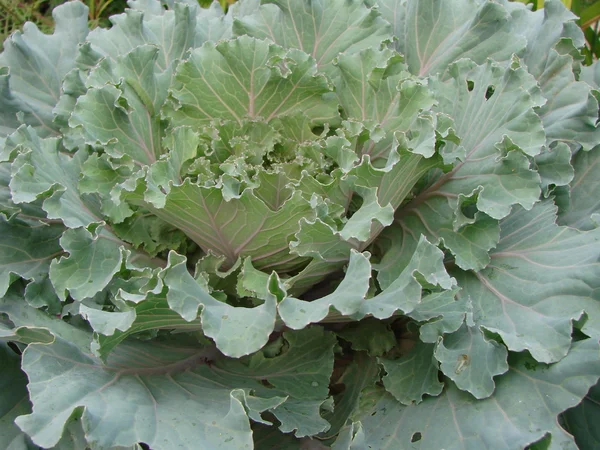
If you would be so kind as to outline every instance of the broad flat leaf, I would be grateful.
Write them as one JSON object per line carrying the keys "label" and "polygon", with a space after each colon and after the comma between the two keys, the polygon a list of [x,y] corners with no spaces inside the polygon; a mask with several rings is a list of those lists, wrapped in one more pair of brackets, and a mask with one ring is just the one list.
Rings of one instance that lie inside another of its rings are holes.
{"label": "broad flat leaf", "polygon": [[590,390],[579,405],[565,412],[562,416],[567,431],[575,437],[575,441],[580,450],[592,450],[600,446],[600,436],[598,428],[596,425],[600,419],[600,384],[595,384]]}
{"label": "broad flat leaf", "polygon": [[[448,141],[441,151],[447,163],[455,163],[452,169],[435,179],[410,202],[402,208],[400,226],[410,234],[409,238],[423,232],[432,242],[442,242],[456,257],[456,264],[463,269],[481,270],[489,262],[488,251],[495,246],[498,238],[498,229],[494,219],[500,219],[508,215],[515,203],[529,210],[540,196],[540,177],[530,167],[530,161],[523,152],[531,156],[538,154],[545,141],[541,121],[533,109],[540,100],[531,96],[525,89],[535,86],[535,80],[522,68],[505,68],[490,62],[478,67],[466,59],[450,66],[446,75],[450,77],[446,82],[434,77],[429,84],[437,95],[440,112],[455,118],[453,128],[461,140],[459,145]],[[470,203],[482,213],[475,213],[471,220],[466,220],[461,208]]]}
{"label": "broad flat leaf", "polygon": [[421,448],[443,448],[449,450],[470,448],[487,449],[520,449],[543,438],[548,432],[551,436],[552,448],[577,449],[572,437],[559,426],[556,416],[566,409],[578,404],[598,378],[600,371],[599,347],[593,338],[574,344],[567,357],[553,365],[540,364],[524,353],[510,355],[510,372],[497,380],[497,387],[493,396],[484,400],[476,400],[469,394],[458,390],[450,383],[444,393],[438,397],[428,398],[418,405],[404,406],[388,395],[361,419],[363,433],[356,435],[374,450],[417,446]]}
{"label": "broad flat leaf", "polygon": [[[474,0],[441,1],[435,0],[406,1],[406,9],[403,26],[396,26],[396,30],[404,33],[398,36],[397,46],[399,52],[405,55],[408,66],[412,73],[422,75],[431,75],[441,72],[453,62],[463,58],[468,58],[479,64],[483,63],[489,58],[499,61],[509,60],[513,53],[517,53],[525,47],[525,40],[521,37],[512,35],[509,12],[497,3]],[[376,0],[391,10],[393,0]]]}
{"label": "broad flat leaf", "polygon": [[[129,446],[141,440],[156,450],[175,448],[194,449],[200,441],[210,448],[235,449],[253,446],[248,417],[261,421],[260,412],[268,409],[277,416],[277,411],[288,398],[302,406],[305,401],[324,400],[333,363],[334,336],[317,329],[285,334],[289,347],[278,356],[268,359],[260,352],[240,362],[217,356],[210,366],[203,363],[210,354],[205,349],[176,347],[162,344],[134,343],[120,345],[106,366],[90,355],[82,353],[59,336],[51,345],[29,345],[23,356],[23,367],[29,378],[29,387],[34,413],[17,419],[18,425],[28,433],[36,444],[50,448],[58,442],[64,425],[71,415],[79,413],[88,442],[104,447]],[[314,371],[313,361],[320,361],[318,373]],[[275,388],[269,388],[261,384],[262,379]],[[62,364],[55,364],[59,357]],[[311,414],[319,414],[316,408]],[[323,388],[314,388],[315,383]]]}
{"label": "broad flat leaf", "polygon": [[63,253],[58,241],[65,227],[59,225],[54,225],[31,227],[17,219],[7,221],[0,216],[0,297],[5,294],[11,282],[18,277],[33,280],[41,280],[48,272],[51,260]]}
{"label": "broad flat leaf", "polygon": [[578,320],[585,311],[589,320],[582,325],[583,332],[594,337],[600,336],[598,325],[600,306],[597,291],[600,278],[600,230],[596,229],[586,232],[556,225],[556,208],[550,200],[537,204],[531,211],[520,209],[501,222],[502,234],[499,244],[490,254],[492,260],[488,267],[479,273],[451,271],[463,289],[460,295],[470,298],[473,303],[473,317],[476,325],[500,336],[510,351],[528,350],[537,361],[550,363],[560,360],[568,353],[571,346],[572,321]]}
{"label": "broad flat leaf", "polygon": [[424,395],[437,396],[442,392],[443,385],[438,378],[438,364],[434,357],[434,345],[417,341],[409,353],[396,360],[381,358],[377,359],[387,373],[383,378],[383,382],[387,391],[393,395],[396,400],[405,405],[417,404],[422,402]]}
{"label": "broad flat leaf", "polygon": [[492,340],[487,339],[479,329],[464,324],[457,332],[442,336],[435,349],[435,357],[440,363],[440,370],[449,378],[453,380],[458,388],[471,393],[474,397],[479,399],[489,397],[493,393],[495,386],[493,377],[505,373],[508,369],[507,358],[508,352],[504,346]]}
{"label": "broad flat leaf", "polygon": [[205,187],[192,183],[189,178],[181,185],[172,187],[166,198],[164,207],[159,209],[144,201],[139,191],[145,188],[144,184],[133,193],[124,194],[129,201],[143,205],[166,222],[180,229],[203,249],[227,257],[227,263],[230,267],[241,257],[251,256],[256,268],[285,270],[296,267],[301,259],[297,257],[289,257],[289,244],[299,227],[299,221],[303,218],[313,218],[315,214],[309,202],[303,199],[299,192],[288,199],[277,211],[273,211],[249,189],[244,190],[238,197],[228,200],[224,198],[223,189],[216,187]]}
{"label": "broad flat leaf", "polygon": [[560,211],[558,223],[585,231],[596,228],[598,222],[594,219],[600,212],[600,145],[588,152],[578,151],[573,158],[573,165],[575,170],[575,174],[574,178],[570,184],[570,193],[568,203],[565,209]]}
{"label": "broad flat leaf", "polygon": [[340,53],[353,54],[367,48],[379,48],[383,43],[392,39],[391,28],[376,10],[366,7],[362,0],[335,0],[331,1],[321,0],[264,0],[258,10],[253,14],[235,20],[233,27],[235,33],[239,35],[243,34],[257,38],[271,40],[282,47],[300,49],[314,58],[320,70],[330,75],[334,74],[331,64]]}
{"label": "broad flat leaf", "polygon": [[[31,22],[25,24],[23,31],[14,33],[4,44],[4,50],[0,56],[0,138],[9,135],[23,123],[36,128],[42,136],[57,134],[57,127],[53,123],[53,109],[59,100],[63,78],[75,65],[78,45],[85,39],[88,32],[87,18],[89,9],[84,4],[77,2],[69,2],[54,9],[52,14],[56,25],[53,35],[45,35]],[[17,118],[17,113],[23,113],[23,119]]]}
{"label": "broad flat leaf", "polygon": [[253,308],[235,307],[228,304],[222,299],[218,299],[211,295],[205,286],[191,276],[186,267],[186,258],[173,252],[169,256],[169,265],[164,273],[164,283],[168,288],[167,299],[169,307],[181,315],[186,321],[191,322],[197,318],[199,308],[202,307],[200,317],[204,334],[214,340],[220,351],[229,356],[238,357],[257,351],[265,345],[275,326],[276,314],[276,298],[272,295],[268,295],[266,300],[260,305]]}
{"label": "broad flat leaf", "polygon": [[207,124],[213,119],[225,119],[239,122],[247,118],[262,118],[269,121],[277,117],[303,112],[315,123],[323,123],[337,117],[337,104],[322,96],[331,90],[323,74],[317,74],[314,59],[299,50],[287,50],[267,42],[243,36],[231,41],[224,41],[216,44],[208,43],[194,50],[187,61],[179,65],[172,90],[176,103],[174,110],[166,112],[177,124],[195,126]]}

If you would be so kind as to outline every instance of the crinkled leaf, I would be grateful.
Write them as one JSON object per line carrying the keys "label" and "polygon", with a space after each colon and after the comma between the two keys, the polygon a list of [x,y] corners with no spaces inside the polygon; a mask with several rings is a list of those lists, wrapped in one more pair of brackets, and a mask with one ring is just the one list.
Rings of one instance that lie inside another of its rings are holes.
{"label": "crinkled leaf", "polygon": [[558,140],[571,144],[575,142],[588,150],[600,141],[600,129],[596,125],[598,114],[598,103],[592,94],[588,85],[584,82],[576,81],[574,57],[580,58],[576,48],[582,47],[585,41],[581,30],[576,23],[577,17],[558,0],[546,1],[544,7],[534,12],[529,11],[520,5],[509,5],[516,10],[513,14],[513,33],[526,37],[527,47],[522,59],[529,71],[538,81],[543,95],[548,100],[538,111],[543,121],[548,143]]}
{"label": "crinkled leaf", "polygon": [[40,139],[34,129],[22,127],[13,135],[9,138],[9,142],[14,142],[19,152],[12,165],[12,179],[10,183],[12,198],[15,203],[28,203],[51,194],[42,204],[50,219],[60,219],[68,227],[73,228],[81,226],[85,227],[102,220],[99,210],[99,199],[92,195],[79,195],[77,185],[82,165],[88,155],[84,151],[80,151],[73,155],[65,154],[59,140],[52,138]]}
{"label": "crinkled leaf", "polygon": [[124,56],[118,58],[114,64],[105,59],[90,75],[88,83],[95,85],[79,98],[69,121],[69,126],[75,129],[80,126],[86,142],[95,146],[102,146],[112,156],[127,155],[140,164],[148,165],[155,161],[162,152],[161,145],[161,126],[158,114],[166,96],[169,82],[154,71],[159,52],[158,48],[151,46],[139,46]]}
{"label": "crinkled leaf", "polygon": [[149,2],[153,7],[152,13],[147,10],[143,12],[139,8],[128,9],[125,13],[110,17],[113,25],[110,29],[97,28],[90,33],[88,40],[100,54],[115,59],[119,56],[125,55],[138,47],[149,44],[164,49],[158,54],[157,64],[161,71],[172,70],[178,61],[182,59],[194,44],[196,32],[195,28],[196,22],[194,15],[199,9],[183,2],[172,2],[172,8],[166,11],[158,1]]}
{"label": "crinkled leaf", "polygon": [[441,396],[426,399],[418,405],[403,406],[389,395],[385,397],[366,415],[361,419],[362,434],[355,436],[374,449],[395,448],[407,448],[415,441],[423,448],[461,449],[472,446],[483,449],[507,449],[523,448],[550,433],[552,445],[561,448],[576,449],[572,437],[559,426],[556,416],[566,409],[579,403],[589,389],[596,381],[600,372],[599,346],[593,338],[574,344],[567,357],[553,365],[540,364],[524,353],[510,355],[510,372],[497,380],[497,387],[493,396],[484,400],[476,400],[470,394],[460,391],[450,384]]}
{"label": "crinkled leaf", "polygon": [[547,149],[543,152],[535,157],[535,165],[542,182],[542,188],[544,195],[547,195],[548,191],[551,186],[564,186],[570,183],[574,176],[574,169],[570,162],[572,154],[570,149],[566,144],[561,142],[551,149]]}
{"label": "crinkled leaf", "polygon": [[[448,70],[449,79],[445,82],[434,77],[429,84],[438,95],[440,111],[455,118],[453,128],[461,140],[459,145],[448,141],[441,151],[448,163],[458,160],[450,171],[440,176],[403,208],[400,226],[414,235],[421,232],[433,240],[440,241],[456,256],[456,262],[461,268],[480,270],[490,261],[487,252],[497,243],[498,230],[494,220],[508,216],[513,204],[519,204],[528,209],[538,200],[540,193],[540,177],[530,167],[529,159],[521,151],[533,156],[539,153],[544,142],[544,132],[539,118],[532,108],[539,103],[525,90],[536,82],[523,68],[505,68],[490,62],[478,67],[466,59],[450,66]],[[473,220],[465,222],[461,208],[466,198],[476,195],[474,204],[482,214],[474,214]]]}
{"label": "crinkled leaf", "polygon": [[278,306],[279,315],[288,327],[295,329],[301,329],[312,323],[318,322],[325,318],[332,308],[343,315],[351,315],[357,313],[364,299],[369,287],[369,280],[371,276],[371,266],[366,256],[356,251],[352,251],[346,275],[334,292],[330,294],[313,301],[306,301],[288,296],[281,301]]}

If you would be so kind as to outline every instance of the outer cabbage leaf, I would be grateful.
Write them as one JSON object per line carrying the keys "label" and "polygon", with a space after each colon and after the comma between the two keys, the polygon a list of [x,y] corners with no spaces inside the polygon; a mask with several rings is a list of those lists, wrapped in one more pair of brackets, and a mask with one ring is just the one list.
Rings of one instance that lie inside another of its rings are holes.
{"label": "outer cabbage leaf", "polygon": [[88,9],[84,4],[77,2],[69,2],[54,9],[53,16],[56,26],[53,35],[45,35],[32,23],[25,24],[23,32],[16,32],[4,44],[4,50],[0,56],[0,138],[5,137],[13,132],[23,123],[35,127],[42,136],[57,135],[58,128],[53,122],[53,109],[58,102],[62,92],[61,88],[63,79],[68,72],[74,68],[78,45],[86,38],[88,31],[87,19]]}
{"label": "outer cabbage leaf", "polygon": [[573,14],[558,0],[546,1],[543,9],[532,12],[517,4],[509,4],[505,6],[513,10],[513,33],[524,36],[527,41],[527,47],[523,57],[523,61],[532,75],[538,80],[543,96],[547,99],[547,103],[539,108],[538,113],[543,121],[548,143],[558,140],[576,147],[580,144],[587,151],[600,141],[600,129],[596,125],[599,104],[586,83],[578,81],[574,72],[577,65],[574,59],[580,59],[578,49],[583,47],[585,41],[582,31],[576,23],[577,17]]}
{"label": "outer cabbage leaf", "polygon": [[[65,422],[74,414],[80,414],[87,440],[94,445],[106,447],[128,446],[142,440],[157,449],[174,447],[196,448],[199,441],[214,448],[237,448],[241,445],[253,446],[248,417],[266,424],[259,414],[268,408],[282,421],[282,427],[286,426],[285,414],[279,415],[277,410],[288,401],[297,403],[300,407],[306,402],[317,406],[310,414],[318,414],[318,401],[324,401],[333,361],[332,357],[333,337],[318,329],[285,335],[290,348],[272,359],[258,353],[245,361],[228,360],[218,356],[214,359],[210,351],[163,344],[123,343],[112,353],[107,365],[101,365],[93,356],[81,352],[72,344],[58,336],[52,344],[35,344],[28,346],[23,356],[23,367],[30,380],[29,387],[34,413],[17,419],[18,425],[28,433],[36,444],[51,447],[58,442]],[[67,371],[53,364],[57,357],[62,359]],[[322,361],[318,373],[314,372],[312,361]],[[261,384],[262,378],[275,387],[270,389]],[[213,362],[210,366],[203,363],[207,357]],[[194,420],[188,421],[191,412]]]}
{"label": "outer cabbage leaf", "polygon": [[265,291],[262,304],[253,308],[235,307],[226,303],[224,297],[217,298],[209,293],[203,279],[197,280],[193,278],[187,270],[185,257],[172,252],[169,256],[169,265],[164,273],[164,281],[168,288],[167,299],[170,308],[178,313],[189,322],[195,320],[198,314],[198,308],[202,307],[201,316],[202,327],[205,335],[213,339],[220,351],[229,356],[238,357],[257,351],[266,344],[275,326],[276,314],[276,297]]}
{"label": "outer cabbage leaf", "polygon": [[537,361],[549,363],[560,360],[567,355],[571,346],[572,322],[580,319],[585,312],[587,318],[581,328],[588,336],[600,337],[598,326],[600,310],[597,288],[600,277],[598,257],[600,242],[600,230],[596,229],[586,232],[556,225],[556,207],[548,200],[537,205],[530,211],[520,209],[501,222],[502,234],[498,246],[490,253],[491,261],[487,268],[478,273],[452,272],[463,289],[461,295],[468,296],[473,303],[473,316],[475,324],[500,336],[510,351],[528,350]]}
{"label": "outer cabbage leaf", "polygon": [[[354,439],[357,446],[361,442],[373,449],[406,448],[416,444],[423,448],[443,448],[451,450],[469,448],[492,449],[506,449],[523,448],[540,440],[549,434],[553,448],[576,449],[573,438],[560,427],[556,416],[564,410],[579,403],[589,389],[596,381],[600,372],[599,346],[593,338],[573,344],[573,348],[563,360],[551,365],[540,364],[524,353],[511,355],[509,372],[497,380],[497,387],[493,397],[483,400],[475,400],[470,394],[459,391],[451,383],[442,395],[427,399],[418,405],[402,406],[388,394],[360,419],[362,426]],[[340,446],[339,448],[360,448],[353,446]]]}
{"label": "outer cabbage leaf", "polygon": [[385,42],[392,38],[390,25],[381,17],[377,10],[367,7],[362,0],[309,1],[305,0],[265,0],[256,13],[235,20],[233,28],[236,34],[271,40],[282,47],[299,49],[311,55],[316,61],[319,70],[330,75],[335,73],[330,64],[342,53],[351,54],[367,48],[378,48]]}
{"label": "outer cabbage leaf", "polygon": [[[499,61],[510,59],[511,55],[518,52],[525,47],[525,40],[521,37],[515,37],[511,29],[511,18],[507,10],[497,3],[477,0],[461,0],[450,2],[433,0],[400,2],[392,0],[377,0],[384,11],[395,11],[386,17],[395,22],[395,32],[398,39],[396,44],[399,52],[405,55],[410,72],[421,75],[431,75],[442,72],[452,63],[462,58],[468,58],[479,64],[483,63],[489,58]],[[397,12],[405,8],[407,12]]]}
{"label": "outer cabbage leaf", "polygon": [[366,297],[372,270],[366,254],[362,254],[353,250],[345,277],[332,293],[311,302],[286,295],[278,306],[280,317],[291,329],[301,329],[311,323],[319,322],[327,316],[332,308],[342,315],[358,320],[370,315],[381,320],[390,317],[399,310],[405,313],[412,311],[421,300],[422,284],[428,284],[437,288],[448,290],[454,286],[455,280],[449,277],[442,263],[442,252],[422,237],[409,263],[395,281],[388,286],[379,294],[371,298]]}
{"label": "outer cabbage leaf", "polygon": [[588,152],[579,151],[573,158],[573,164],[575,171],[575,176],[570,184],[568,198],[564,206],[564,199],[560,199],[559,207],[561,206],[558,222],[560,225],[564,225],[587,231],[596,227],[600,218],[600,180],[600,145]]}
{"label": "outer cabbage leaf", "polygon": [[381,358],[379,362],[383,367],[386,373],[383,379],[383,383],[387,391],[393,395],[396,400],[405,405],[417,404],[420,403],[425,395],[436,396],[441,393],[444,385],[439,381],[438,372],[438,365],[434,357],[434,345],[417,341],[409,353],[396,360],[385,359]]}
{"label": "outer cabbage leaf", "polygon": [[58,241],[65,227],[59,225],[55,225],[31,227],[27,224],[17,219],[8,221],[0,216],[0,297],[5,294],[10,284],[16,276],[33,280],[41,280],[48,273],[50,261],[63,253]]}
{"label": "outer cabbage leaf", "polygon": [[[539,153],[544,142],[544,133],[539,118],[532,108],[542,100],[526,92],[535,86],[535,80],[522,68],[504,68],[490,62],[478,67],[466,59],[450,66],[447,81],[432,77],[430,84],[439,100],[438,110],[454,118],[454,130],[461,140],[459,145],[448,140],[441,152],[447,163],[456,162],[452,169],[435,179],[401,210],[399,223],[405,232],[403,239],[415,239],[421,232],[435,242],[442,242],[456,257],[456,264],[465,269],[481,270],[489,261],[488,251],[497,243],[498,229],[495,220],[507,216],[514,203],[530,209],[540,196],[540,177],[530,167],[530,161],[524,153],[533,156]],[[471,204],[481,212],[471,211],[470,216],[462,212]],[[414,242],[402,245],[414,246]]]}

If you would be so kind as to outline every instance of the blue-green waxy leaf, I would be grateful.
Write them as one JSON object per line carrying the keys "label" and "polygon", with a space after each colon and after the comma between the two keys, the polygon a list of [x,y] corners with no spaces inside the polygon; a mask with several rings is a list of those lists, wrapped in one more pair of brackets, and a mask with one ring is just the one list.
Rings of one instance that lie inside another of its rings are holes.
{"label": "blue-green waxy leaf", "polygon": [[501,222],[502,234],[497,247],[491,253],[491,262],[486,269],[478,273],[451,271],[463,289],[460,295],[470,298],[473,304],[473,320],[476,325],[500,336],[510,351],[528,350],[535,359],[542,362],[555,362],[566,356],[571,346],[573,322],[587,315],[582,328],[587,335],[595,337],[600,335],[597,318],[600,313],[600,303],[598,299],[598,285],[600,278],[600,264],[598,260],[600,249],[600,229],[582,232],[575,229],[556,225],[556,207],[548,200],[528,211],[521,209],[515,212]]}
{"label": "blue-green waxy leaf", "polygon": [[600,189],[599,64],[584,67],[590,54],[575,15],[558,0],[540,1],[535,9],[511,0],[224,0],[203,9],[196,0],[128,0],[126,10],[88,32],[88,8],[76,0],[55,9],[56,31],[46,36],[30,23],[6,39],[0,61],[0,447],[10,450],[141,450],[399,449],[446,450],[594,449],[598,441],[593,425],[600,367]]}
{"label": "blue-green waxy leaf", "polygon": [[270,0],[263,3],[255,13],[235,20],[233,27],[235,34],[246,35],[262,39],[268,39],[285,48],[296,48],[312,55],[315,59],[319,69],[331,76],[335,72],[331,66],[333,61],[341,54],[353,54],[367,48],[379,48],[382,43],[392,39],[391,28],[377,10],[366,7],[363,1],[357,0],[346,1],[340,0],[329,1],[287,0]]}
{"label": "blue-green waxy leaf", "polygon": [[[497,379],[497,386],[493,397],[483,400],[477,400],[472,396],[455,388],[450,382],[443,394],[426,399],[418,405],[403,406],[390,395],[384,397],[360,418],[361,432],[354,437],[356,443],[365,442],[374,449],[399,448],[409,448],[417,442],[421,448],[444,448],[449,450],[469,448],[488,449],[507,449],[524,448],[550,434],[552,442],[561,448],[576,449],[573,438],[561,428],[557,420],[557,415],[580,402],[588,390],[597,381],[600,371],[599,345],[593,338],[573,344],[571,351],[563,360],[551,365],[540,364],[525,353],[513,354],[509,360],[510,371]],[[351,445],[337,448],[359,448]]]}
{"label": "blue-green waxy leaf", "polygon": [[152,46],[139,46],[123,57],[118,57],[114,64],[105,59],[92,71],[87,81],[91,87],[84,96],[79,97],[69,121],[69,126],[75,129],[80,128],[86,143],[95,146],[102,146],[108,154],[115,157],[128,156],[141,165],[150,165],[161,155],[161,127],[159,111],[166,97],[169,80],[155,71],[159,49]]}
{"label": "blue-green waxy leaf", "polygon": [[506,347],[492,340],[487,339],[479,329],[464,324],[458,331],[444,336],[439,341],[435,349],[435,357],[440,363],[440,370],[449,378],[454,381],[458,388],[469,392],[479,399],[489,397],[493,392],[495,387],[493,377],[505,373],[508,369]]}
{"label": "blue-green waxy leaf", "polygon": [[[538,113],[542,119],[549,144],[555,141],[564,142],[575,147],[582,145],[584,149],[588,150],[597,144],[600,139],[600,129],[597,125],[598,111],[598,101],[590,90],[590,85],[578,80],[576,74],[579,70],[576,60],[580,59],[579,49],[584,45],[584,35],[576,22],[577,18],[560,0],[550,0],[544,3],[544,7],[534,12],[529,11],[521,5],[510,5],[513,10],[512,30],[514,34],[525,37],[527,44],[526,51],[522,56],[522,60],[532,75],[538,80],[542,95],[546,98],[547,102],[539,108]],[[584,67],[584,73],[590,70]],[[586,81],[590,78],[583,77]]]}
{"label": "blue-green waxy leaf", "polygon": [[[267,423],[259,414],[267,409],[280,419],[282,430],[302,429],[315,421],[319,414],[318,406],[326,399],[327,385],[333,366],[334,336],[319,329],[285,334],[286,348],[279,355],[267,357],[262,353],[256,353],[240,361],[217,355],[212,348],[184,347],[133,342],[119,346],[105,365],[59,336],[49,345],[36,344],[29,346],[23,355],[23,367],[30,380],[29,387],[34,413],[17,418],[18,425],[29,434],[37,445],[50,448],[58,442],[64,425],[73,414],[79,414],[87,440],[107,448],[132,445],[140,440],[157,449],[183,448],[192,450],[202,441],[209,448],[238,449],[252,446],[249,418]],[[306,411],[308,417],[294,414],[295,409]],[[285,407],[289,400],[289,411],[279,414],[279,409]],[[61,366],[53,364],[57,357],[61,358]],[[313,362],[319,362],[319,369],[315,371]],[[313,433],[319,431],[306,428]]]}
{"label": "blue-green waxy leaf", "polygon": [[291,297],[284,298],[278,305],[279,314],[288,327],[295,329],[301,329],[312,323],[318,322],[325,318],[332,307],[341,314],[348,316],[357,313],[369,287],[369,280],[371,276],[371,266],[366,255],[352,251],[346,275],[343,280],[333,293],[311,302]]}
{"label": "blue-green waxy leaf", "polygon": [[48,272],[51,260],[63,253],[58,241],[65,227],[57,225],[31,227],[17,219],[7,221],[0,216],[0,296],[4,295],[12,281],[18,277],[32,280],[41,281]]}
{"label": "blue-green waxy leaf", "polygon": [[420,403],[425,395],[436,396],[442,392],[443,386],[438,377],[438,364],[434,357],[434,345],[420,342],[417,342],[408,354],[404,355],[400,358],[395,360],[380,358],[379,362],[383,367],[386,373],[382,380],[387,391],[393,395],[396,400],[405,405],[417,404]]}
{"label": "blue-green waxy leaf", "polygon": [[4,44],[4,50],[0,55],[0,139],[14,132],[22,123],[34,127],[42,137],[58,134],[58,128],[53,122],[53,109],[59,101],[63,79],[68,72],[75,67],[78,45],[85,39],[88,32],[88,7],[79,2],[69,2],[56,8],[53,12],[53,17],[56,23],[55,32],[51,35],[45,35],[32,23],[25,24],[23,32],[15,32]]}
{"label": "blue-green waxy leaf", "polygon": [[569,193],[566,206],[561,203],[558,205],[564,207],[559,210],[558,224],[568,226],[582,230],[587,231],[597,227],[600,213],[600,169],[600,144],[593,149],[588,152],[578,152],[573,158],[573,164],[575,173],[574,178],[570,184]]}
{"label": "blue-green waxy leaf", "polygon": [[97,230],[95,236],[84,228],[66,230],[60,241],[61,246],[69,255],[53,261],[50,267],[50,278],[59,298],[64,299],[67,291],[75,300],[82,300],[87,297],[91,297],[104,288],[121,267],[124,257],[123,248],[118,243],[111,239],[111,235],[105,232],[102,228]]}
{"label": "blue-green waxy leaf", "polygon": [[451,63],[463,58],[468,58],[479,64],[483,63],[489,58],[499,61],[505,61],[525,47],[525,38],[513,36],[511,28],[511,16],[499,3],[473,0],[459,0],[451,2],[431,0],[400,2],[393,0],[376,0],[388,20],[393,23],[398,51],[406,56],[406,61],[411,72],[420,75],[433,75],[444,71]]}
{"label": "blue-green waxy leaf", "polygon": [[337,117],[337,104],[322,96],[331,90],[325,76],[317,73],[314,59],[299,50],[287,50],[267,42],[243,36],[234,40],[221,42],[217,44],[207,43],[193,52],[188,60],[179,66],[172,92],[177,104],[167,114],[180,124],[194,126],[206,124],[213,119],[227,119],[239,122],[247,118],[262,118],[266,121],[303,111],[314,123],[322,123]]}
{"label": "blue-green waxy leaf", "polygon": [[[434,180],[402,209],[400,225],[413,235],[417,229],[433,241],[442,242],[456,257],[456,264],[463,269],[480,270],[489,263],[488,252],[498,241],[498,226],[493,222],[508,215],[515,203],[529,210],[540,196],[540,177],[530,166],[530,162],[526,155],[534,156],[539,153],[546,139],[541,121],[533,109],[542,101],[529,94],[526,89],[535,87],[535,80],[522,68],[506,68],[491,62],[478,66],[467,60],[462,60],[449,66],[445,77],[431,78],[430,85],[439,97],[439,111],[454,118],[453,129],[461,139],[460,143],[449,142],[440,150],[447,163],[454,163],[454,167]],[[472,211],[474,221],[464,221],[462,210],[464,199],[475,195],[475,205],[481,214]]]}
{"label": "blue-green waxy leaf", "polygon": [[230,306],[223,297],[217,298],[210,294],[203,280],[197,280],[192,277],[186,266],[186,258],[173,252],[169,256],[169,264],[163,275],[165,284],[168,288],[167,299],[170,307],[189,322],[197,319],[199,307],[201,309],[200,318],[204,334],[213,339],[220,351],[229,356],[237,357],[257,351],[265,345],[275,326],[276,312],[276,297],[268,293],[265,300],[261,305],[250,308]]}

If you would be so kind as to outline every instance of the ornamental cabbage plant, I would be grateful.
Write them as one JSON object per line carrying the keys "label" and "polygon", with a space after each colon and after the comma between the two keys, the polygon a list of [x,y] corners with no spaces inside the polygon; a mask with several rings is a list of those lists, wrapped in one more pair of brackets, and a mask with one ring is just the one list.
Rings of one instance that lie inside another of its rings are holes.
{"label": "ornamental cabbage plant", "polygon": [[55,9],[55,34],[45,36],[32,23],[6,40],[0,61],[0,441],[4,449],[275,449],[597,449],[598,387],[600,372],[600,129],[598,125],[600,66],[582,67],[583,34],[560,1],[549,1],[538,11],[503,0],[241,0],[224,13],[218,4],[203,10],[192,0],[130,0],[128,10],[111,18],[111,28],[88,30],[86,5],[73,1]]}

